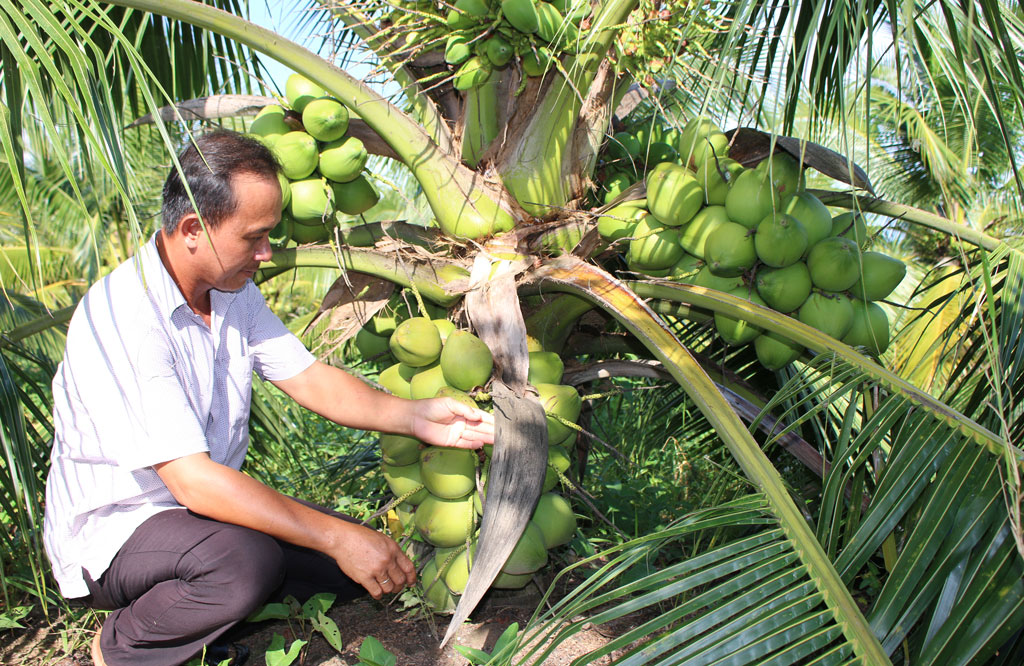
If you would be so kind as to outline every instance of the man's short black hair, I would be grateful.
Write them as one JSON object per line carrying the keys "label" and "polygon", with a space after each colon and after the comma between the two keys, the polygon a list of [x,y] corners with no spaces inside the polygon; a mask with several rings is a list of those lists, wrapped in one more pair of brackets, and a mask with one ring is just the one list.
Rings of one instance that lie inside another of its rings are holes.
{"label": "man's short black hair", "polygon": [[196,137],[178,156],[182,174],[173,165],[163,187],[162,219],[164,232],[171,235],[182,218],[195,210],[181,178],[183,173],[204,223],[213,229],[224,219],[234,213],[238,204],[233,195],[230,180],[236,174],[249,174],[275,179],[280,167],[271,151],[257,140],[229,130],[219,129]]}

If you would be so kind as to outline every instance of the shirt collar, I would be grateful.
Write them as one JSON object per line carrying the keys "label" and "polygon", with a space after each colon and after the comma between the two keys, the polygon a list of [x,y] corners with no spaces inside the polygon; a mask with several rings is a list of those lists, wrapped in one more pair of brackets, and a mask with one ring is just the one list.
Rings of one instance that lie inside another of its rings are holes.
{"label": "shirt collar", "polygon": [[[167,270],[161,259],[156,243],[156,233],[154,233],[148,242],[140,248],[137,254],[136,269],[146,289],[157,308],[168,321],[178,309],[184,307],[187,314],[192,315],[192,311],[183,294]],[[227,292],[215,289],[210,290],[211,311],[215,313],[225,310],[245,287],[236,291]]]}
{"label": "shirt collar", "polygon": [[141,246],[137,254],[136,268],[138,275],[151,299],[163,317],[169,321],[176,310],[182,307],[189,309],[186,299],[167,270],[161,259],[156,244],[156,232],[146,244]]}

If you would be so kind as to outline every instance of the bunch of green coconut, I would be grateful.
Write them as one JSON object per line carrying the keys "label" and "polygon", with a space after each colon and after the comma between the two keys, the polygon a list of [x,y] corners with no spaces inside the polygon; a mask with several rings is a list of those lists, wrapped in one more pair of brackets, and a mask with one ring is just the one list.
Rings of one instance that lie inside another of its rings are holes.
{"label": "bunch of green coconut", "polygon": [[271,242],[278,247],[322,242],[331,238],[334,228],[350,216],[360,215],[374,206],[379,200],[378,194],[363,173],[369,155],[360,139],[348,135],[349,115],[347,108],[320,87],[298,74],[292,74],[286,82],[287,108],[277,104],[265,106],[250,125],[249,133],[271,148],[281,165],[282,221],[271,233]]}
{"label": "bunch of green coconut", "polygon": [[[836,339],[877,356],[889,345],[889,317],[877,302],[887,297],[903,279],[907,269],[901,260],[869,249],[873,238],[862,216],[852,213],[833,215],[819,199],[805,190],[803,168],[789,153],[777,152],[751,169],[728,157],[728,137],[708,119],[698,118],[688,123],[680,133],[661,137],[676,141],[676,159],[659,161],[644,174],[647,198],[619,203],[598,218],[598,231],[604,241],[622,248],[629,271],[724,291],[791,316]],[[776,371],[797,359],[805,351],[799,344],[734,318],[716,313],[714,326],[728,345],[754,344],[760,364]],[[620,133],[613,138],[609,163],[621,162],[623,153],[641,155],[640,140],[632,134],[628,139]],[[622,191],[606,190],[609,204]]]}
{"label": "bunch of green coconut", "polygon": [[[437,612],[451,612],[466,585],[475,553],[478,529],[486,502],[491,446],[479,451],[425,445],[417,439],[390,434],[380,434],[381,471],[395,499],[397,514],[405,527],[435,550],[420,573],[424,600]],[[357,347],[364,358],[382,358],[388,352],[396,362],[380,371],[377,382],[391,393],[404,398],[419,399],[447,396],[487,410],[489,399],[486,391],[493,369],[493,357],[485,343],[469,331],[459,329],[432,306],[424,306],[424,316],[408,316],[408,308],[399,297],[390,306],[370,320],[357,335]],[[548,561],[548,550],[567,543],[576,531],[575,515],[568,501],[554,491],[568,468],[577,432],[569,424],[578,421],[582,400],[574,387],[560,384],[564,367],[559,355],[531,345],[528,381],[535,386],[548,417],[548,468],[541,495],[528,526],[491,587],[502,589],[522,589]]]}
{"label": "bunch of green coconut", "polygon": [[553,66],[562,52],[573,51],[578,40],[579,25],[591,12],[591,0],[457,0],[452,4],[405,0],[395,3],[389,21],[392,34],[389,38],[395,53],[444,48],[444,60],[452,67],[454,88],[465,91],[477,88],[489,80],[493,72],[518,61],[527,77],[540,76]]}

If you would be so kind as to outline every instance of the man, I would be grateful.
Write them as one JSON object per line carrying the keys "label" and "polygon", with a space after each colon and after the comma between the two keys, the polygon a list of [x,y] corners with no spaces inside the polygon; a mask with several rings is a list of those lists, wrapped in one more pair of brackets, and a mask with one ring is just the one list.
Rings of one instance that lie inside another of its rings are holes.
{"label": "man", "polygon": [[246,453],[252,372],[270,381],[304,407],[343,425],[408,435],[436,445],[476,448],[494,439],[491,416],[449,399],[408,401],[380,392],[342,371],[318,362],[270,311],[251,279],[261,263],[272,256],[267,236],[280,219],[281,196],[275,159],[260,143],[231,132],[219,131],[200,137],[178,157],[199,213],[174,168],[163,192],[163,226],[135,256],[91,288],[78,307],[69,327],[65,356],[53,382],[55,438],[48,481],[44,539],[63,596],[112,611],[92,643],[94,662],[112,665],[171,665],[187,661],[269,598],[332,591],[347,599],[364,590],[377,599],[415,582],[415,569],[393,540],[346,517],[278,493],[239,471]]}

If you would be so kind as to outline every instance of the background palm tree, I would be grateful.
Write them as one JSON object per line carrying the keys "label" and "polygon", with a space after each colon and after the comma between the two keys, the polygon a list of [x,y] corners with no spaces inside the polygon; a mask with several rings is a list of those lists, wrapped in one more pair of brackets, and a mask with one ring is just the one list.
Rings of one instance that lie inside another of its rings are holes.
{"label": "background palm tree", "polygon": [[[619,321],[687,392],[682,407],[699,413],[703,434],[715,430],[755,489],[754,495],[688,515],[669,530],[628,544],[580,589],[538,618],[535,629],[559,638],[579,628],[570,618],[602,607],[596,622],[671,598],[675,603],[621,642],[639,641],[622,663],[729,663],[860,662],[1001,663],[1020,654],[1024,590],[1021,567],[1016,399],[1020,394],[1020,254],[995,238],[959,228],[978,248],[949,245],[961,259],[958,287],[935,296],[929,281],[920,290],[934,308],[910,320],[907,336],[947,303],[965,304],[923,343],[943,368],[932,395],[808,327],[729,295],[686,285],[618,283],[601,270],[571,257],[543,260],[519,281],[583,298]],[[538,86],[516,99],[511,81],[498,98],[512,102],[521,131],[491,158],[506,187],[459,161],[464,99],[433,80],[420,86],[416,58],[438,46],[428,40],[419,52],[400,56],[382,47],[390,33],[379,25],[385,8],[374,2],[326,9],[378,53],[380,66],[401,82],[414,116],[388,105],[370,90],[292,45],[276,41],[235,19],[184,2],[126,0],[121,4],[169,16],[173,21],[85,2],[57,6],[29,0],[19,6],[0,2],[5,110],[1,136],[23,225],[28,283],[37,292],[45,281],[37,253],[40,219],[27,194],[26,127],[36,124],[51,142],[75,207],[90,209],[74,165],[80,160],[113,185],[126,230],[122,249],[143,236],[137,205],[146,190],[124,157],[126,120],[202,90],[242,90],[247,81],[220,60],[198,61],[184,45],[212,38],[179,22],[188,21],[219,34],[208,53],[242,44],[262,51],[313,78],[354,109],[413,174],[443,232],[467,237],[478,227],[532,231],[533,217],[577,209],[619,97],[607,81],[635,82],[648,89],[648,103],[673,123],[691,115],[694,107],[792,132],[802,103],[814,133],[852,126],[843,110],[864,107],[866,144],[887,138],[876,127],[894,126],[892,140],[909,137],[907,105],[887,105],[873,87],[850,88],[851,72],[873,70],[872,42],[890,25],[899,63],[904,31],[914,30],[912,62],[929,76],[908,106],[957,118],[966,130],[946,135],[927,168],[949,167],[951,151],[990,148],[1003,166],[984,167],[970,187],[940,180],[942,212],[1001,177],[1016,185],[1015,125],[1019,125],[1022,95],[1020,21],[1014,7],[991,0],[924,10],[917,3],[739,2],[689,9],[647,1],[609,0],[595,4],[594,26],[581,53],[565,58],[563,76],[576,87]],[[8,501],[13,540],[30,541],[46,437],[44,388],[31,393],[10,380],[3,396]],[[724,351],[698,326],[677,322],[671,335],[653,309],[697,320],[713,311],[738,316],[822,353],[785,372],[757,370],[748,351]],[[789,437],[808,443],[830,465],[803,513],[762,448]],[[663,571],[637,576],[635,567],[671,547],[688,551],[694,537],[717,547],[672,561]],[[330,259],[401,283],[408,279],[366,250]],[[756,424],[771,419],[770,436],[755,441],[719,388],[745,396]],[[936,223],[919,211],[848,197],[843,203]],[[145,68],[135,53],[170,43],[163,66]],[[278,265],[317,264],[322,251],[283,252]],[[14,353],[33,324],[5,337],[4,353]],[[43,426],[34,436],[18,425],[26,411]],[[590,68],[613,54],[624,70]],[[598,110],[583,116],[577,91]],[[996,127],[1003,142],[992,142],[982,127]],[[39,564],[34,585],[46,596]],[[172,146],[166,124],[157,129]],[[530,117],[528,103],[544,112]]]}

